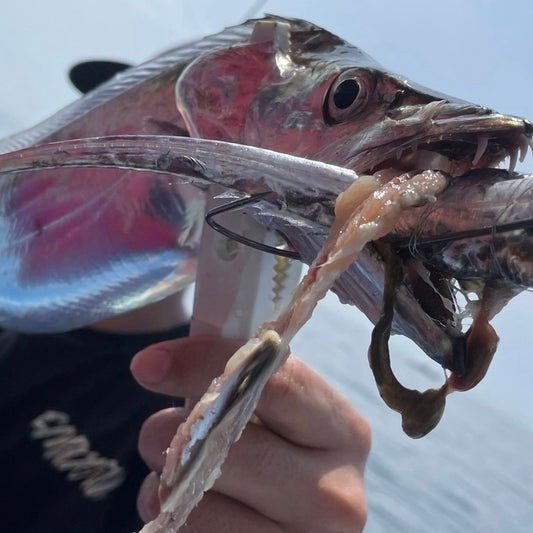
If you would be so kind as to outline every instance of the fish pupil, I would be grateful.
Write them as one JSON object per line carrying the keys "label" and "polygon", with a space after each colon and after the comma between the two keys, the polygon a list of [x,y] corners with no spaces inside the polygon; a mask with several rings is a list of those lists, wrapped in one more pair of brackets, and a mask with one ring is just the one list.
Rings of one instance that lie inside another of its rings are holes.
{"label": "fish pupil", "polygon": [[356,80],[352,79],[348,79],[341,82],[336,88],[333,95],[333,102],[338,109],[347,109],[356,99],[358,95],[360,90],[359,85]]}

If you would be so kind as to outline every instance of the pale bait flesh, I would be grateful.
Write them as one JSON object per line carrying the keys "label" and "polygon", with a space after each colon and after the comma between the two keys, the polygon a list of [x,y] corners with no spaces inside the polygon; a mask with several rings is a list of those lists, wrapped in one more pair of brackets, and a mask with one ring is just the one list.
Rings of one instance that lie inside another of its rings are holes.
{"label": "pale bait flesh", "polygon": [[267,331],[258,338],[252,338],[231,357],[227,364],[223,375],[215,379],[189,415],[186,422],[180,425],[169,447],[160,483],[161,510],[158,517],[143,527],[142,533],[175,532],[185,523],[190,513],[203,497],[204,492],[210,489],[220,474],[220,469],[232,445],[240,436],[255,408],[264,385],[268,379],[284,361],[287,355],[287,347],[282,347],[277,332]]}
{"label": "pale bait flesh", "polygon": [[357,257],[360,251],[368,241],[377,239],[388,233],[395,224],[402,211],[431,200],[444,189],[449,180],[442,172],[426,171],[420,174],[408,173],[384,183],[370,179],[355,182],[341,195],[336,222],[321,252],[296,290],[290,303],[277,320],[262,325],[254,337],[230,358],[223,375],[215,380],[178,430],[168,450],[160,484],[161,514],[143,528],[142,533],[173,533],[186,522],[187,516],[220,474],[220,468],[233,442],[238,439],[255,407],[266,381],[288,356],[288,343],[310,317],[318,301],[323,298],[338,277]]}

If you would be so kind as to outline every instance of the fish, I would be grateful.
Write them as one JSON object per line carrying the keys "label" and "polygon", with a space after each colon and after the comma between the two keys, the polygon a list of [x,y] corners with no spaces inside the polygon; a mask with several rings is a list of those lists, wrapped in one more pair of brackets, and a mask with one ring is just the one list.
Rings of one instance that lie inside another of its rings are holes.
{"label": "fish", "polygon": [[[354,303],[376,324],[368,356],[381,396],[390,407],[402,413],[404,430],[416,438],[431,431],[442,415],[446,395],[453,390],[467,390],[482,380],[497,346],[497,335],[489,323],[505,302],[530,284],[529,245],[523,255],[515,253],[528,238],[530,177],[514,173],[515,163],[526,156],[533,132],[532,123],[430,90],[388,71],[356,47],[307,21],[270,16],[244,24],[119,73],[46,122],[0,143],[0,171],[8,176],[0,193],[7,226],[22,213],[21,206],[44,187],[53,201],[67,199],[59,213],[86,209],[81,192],[70,206],[71,175],[81,184],[86,196],[104,190],[116,213],[134,197],[135,213],[165,221],[165,230],[179,220],[177,233],[168,233],[167,243],[184,235],[178,263],[188,265],[189,276],[158,286],[156,298],[193,279],[193,256],[198,242],[198,208],[188,213],[188,205],[200,204],[206,193],[198,185],[215,182],[242,194],[272,193],[248,209],[256,221],[280,231],[303,260],[312,266],[287,307],[275,321],[262,325],[197,404],[171,444],[163,476],[161,517],[144,531],[174,531],[213,482],[228,450],[247,422],[264,383],[286,358],[288,342],[309,316],[317,302],[330,287],[345,302]],[[387,346],[390,333],[406,334],[451,374],[441,388],[420,393],[403,388],[391,372]],[[88,168],[78,169],[58,184],[50,170],[69,166],[114,166],[106,182],[90,183]],[[125,169],[133,168],[180,176],[180,188],[168,187],[153,177],[133,193],[136,181]],[[446,215],[447,207],[464,208],[469,194],[478,194],[479,208],[465,219]],[[24,229],[30,243],[43,234],[54,235],[47,222]],[[309,169],[309,173],[278,180],[280,171],[290,168]],[[252,156],[248,170],[237,174],[239,152]],[[476,294],[462,310],[456,297],[460,293]],[[112,291],[107,312],[117,313],[126,307],[113,305],[118,295]],[[187,154],[178,152],[185,136],[191,136]],[[469,314],[474,317],[472,326],[463,332],[462,321]],[[495,169],[506,157],[511,161],[507,172]],[[465,251],[473,250],[477,263],[465,260]],[[128,200],[115,201],[120,186]],[[132,297],[126,305],[147,301]],[[35,308],[42,311],[47,305],[43,299]],[[142,200],[151,194],[155,201],[147,204]],[[268,170],[256,163],[268,160]]]}
{"label": "fish", "polygon": [[[225,133],[226,140],[263,147],[332,163],[361,173],[389,166],[405,169],[428,166],[460,175],[475,167],[486,170],[508,155],[525,157],[531,137],[530,123],[426,89],[386,70],[355,46],[308,22],[271,16],[239,25],[212,36],[165,53],[146,63],[122,71],[46,121],[0,142],[0,154],[44,143],[85,137],[123,134],[200,136],[200,128],[221,129],[220,123],[208,124],[202,106],[192,101],[195,83],[205,83],[213,93],[218,85],[196,78],[210,62],[239,65],[242,53],[252,58],[271,76],[278,75],[272,61],[281,63],[284,78],[263,87],[248,87],[255,98],[244,116],[238,118],[245,101],[227,102],[232,114],[225,108],[219,110],[228,122],[240,122],[242,133]],[[149,181],[134,194],[128,183],[132,173],[106,171],[97,175],[84,169],[75,172],[86,197],[107,196],[108,218],[126,225],[120,214],[128,202],[132,203],[129,227],[158,223],[152,232],[166,235],[155,252],[147,242],[132,242],[129,249],[117,238],[106,252],[79,248],[89,235],[101,232],[95,217],[85,216],[72,247],[56,254],[54,268],[68,278],[91,279],[92,286],[71,295],[72,285],[56,282],[52,321],[43,322],[46,295],[32,303],[36,283],[44,285],[47,279],[44,271],[29,292],[16,293],[0,309],[0,320],[8,327],[38,331],[62,330],[93,322],[147,303],[192,282],[195,270],[194,260],[204,208],[204,192],[179,185],[173,194],[163,180]],[[408,336],[439,364],[458,374],[464,373],[465,340],[452,312],[436,311],[431,303],[425,303],[420,295],[426,293],[428,274],[419,275],[411,269],[398,291],[392,332]],[[330,180],[331,194],[298,185],[276,186],[277,203],[298,213],[290,220],[268,212],[261,203],[258,218],[282,230],[292,245],[300,248],[302,260],[310,264],[318,252],[332,220],[335,197],[348,186],[349,180],[335,184]],[[347,275],[340,278],[333,288],[343,302],[356,304],[374,324],[379,318],[383,283],[383,262],[372,246],[367,246]],[[106,286],[96,286],[97,260],[88,266],[67,260],[68,255],[100,257],[109,269],[134,271],[125,287],[123,279],[106,280]],[[261,40],[261,22],[288,26],[282,47],[269,52],[269,40]],[[141,210],[146,194],[165,206],[165,213],[157,219],[158,207],[150,202],[150,220]],[[357,99],[343,109],[336,109],[336,98],[347,98],[358,84]],[[54,175],[42,170],[36,182],[50,176],[50,197],[56,200]],[[82,217],[80,200],[67,200],[59,212],[77,207]],[[10,302],[19,300],[29,303],[16,317]],[[9,276],[2,291],[12,293],[18,282]],[[145,265],[148,259],[158,268],[154,275],[148,275]],[[309,219],[320,222],[320,229],[304,228]],[[448,274],[460,280],[465,265]],[[39,220],[37,234],[53,235],[52,228],[42,232]],[[503,183],[503,202],[512,187]],[[204,131],[202,137],[215,138],[215,131]],[[364,127],[357,114],[360,102],[368,103],[360,109]],[[176,263],[188,266],[176,273]],[[60,196],[66,199],[67,187],[63,186]],[[232,87],[234,96],[245,87]],[[55,221],[56,232],[66,230]],[[274,112],[266,111],[275,102]],[[121,250],[113,256],[109,249]],[[247,190],[258,190],[254,183]],[[179,250],[172,244],[179,240]]]}
{"label": "fish", "polygon": [[[473,170],[495,167],[506,157],[510,158],[509,172],[513,171],[518,159],[523,160],[530,146],[533,127],[529,121],[501,114],[480,106],[427,89],[387,71],[359,49],[308,22],[274,18],[256,22],[248,43],[202,55],[186,68],[176,84],[177,105],[189,129],[195,137],[213,138],[280,151],[348,168],[362,175],[379,171],[389,171],[393,174],[412,170],[435,169],[457,177]],[[425,342],[418,336],[409,336],[444,366],[464,378],[461,387],[479,381],[480,377],[466,377],[466,340],[455,317],[448,315],[429,318],[444,323],[448,334],[446,340],[431,334],[432,324],[424,331]],[[413,292],[418,284],[428,286],[415,269],[410,267],[403,278],[411,279]],[[372,301],[376,302],[376,285],[383,285],[383,279],[360,290],[357,300],[361,309],[365,297],[360,293],[373,290]],[[288,27],[267,39],[269,24]],[[422,327],[423,319],[411,317],[408,321]],[[397,301],[395,317],[402,314],[402,303]],[[405,332],[410,327],[404,324],[392,328]],[[370,312],[365,312],[375,324],[378,317]],[[365,276],[359,272],[358,283],[364,283]],[[453,291],[449,288],[443,298],[449,299]],[[453,275],[462,280],[462,272],[456,271]],[[419,303],[423,291],[417,290]]]}

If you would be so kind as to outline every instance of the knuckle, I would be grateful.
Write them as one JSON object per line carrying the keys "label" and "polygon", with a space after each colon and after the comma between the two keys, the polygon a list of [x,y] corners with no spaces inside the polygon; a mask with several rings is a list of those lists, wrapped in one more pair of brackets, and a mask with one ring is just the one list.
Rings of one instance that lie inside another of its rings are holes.
{"label": "knuckle", "polygon": [[299,479],[303,476],[301,460],[291,447],[287,448],[281,439],[275,435],[271,435],[262,428],[249,423],[241,438],[234,445],[230,451],[226,463],[240,473],[244,467],[255,479],[263,479],[275,475],[289,479]]}
{"label": "knuckle", "polygon": [[293,356],[289,356],[288,360],[284,364],[268,381],[264,389],[267,396],[283,405],[283,403],[287,397],[291,396],[293,389],[303,385],[299,382],[299,376],[296,371],[298,362]]}
{"label": "knuckle", "polygon": [[328,476],[327,480],[320,484],[317,496],[320,503],[320,517],[317,517],[317,523],[321,532],[329,531],[339,533],[348,532],[353,533],[362,531],[367,519],[367,505],[363,485],[358,475],[348,476],[348,480],[342,478],[346,476],[334,476]]}
{"label": "knuckle", "polygon": [[364,465],[370,452],[372,440],[372,433],[370,425],[367,421],[348,401],[343,398],[332,411],[337,415],[336,425],[339,429],[339,438],[335,441],[333,446],[340,452],[344,452],[348,454],[356,464]]}
{"label": "knuckle", "polygon": [[372,440],[372,433],[370,425],[362,416],[355,412],[354,416],[351,417],[349,421],[347,421],[346,428],[347,429],[350,443],[353,453],[358,457],[361,462],[365,462],[370,452]]}

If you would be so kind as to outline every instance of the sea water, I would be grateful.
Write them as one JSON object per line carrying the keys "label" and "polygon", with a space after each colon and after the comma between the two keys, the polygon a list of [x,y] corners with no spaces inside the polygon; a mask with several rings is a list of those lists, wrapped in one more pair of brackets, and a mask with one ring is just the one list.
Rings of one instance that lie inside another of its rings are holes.
{"label": "sea water", "polygon": [[[379,397],[372,375],[368,367],[366,352],[370,337],[371,325],[354,307],[341,306],[332,294],[319,304],[313,318],[292,343],[293,352],[321,373],[332,385],[349,398],[352,403],[368,420],[373,431],[372,448],[366,471],[366,481],[369,515],[365,533],[501,533],[531,533],[533,529],[533,432],[530,425],[520,422],[470,393],[455,393],[449,396],[442,421],[434,431],[422,439],[412,440],[401,431],[399,415],[388,408]],[[436,386],[444,380],[442,370],[421,353],[401,345],[391,350],[395,368],[403,369],[402,380],[426,380]],[[528,341],[524,331],[524,343]]]}

